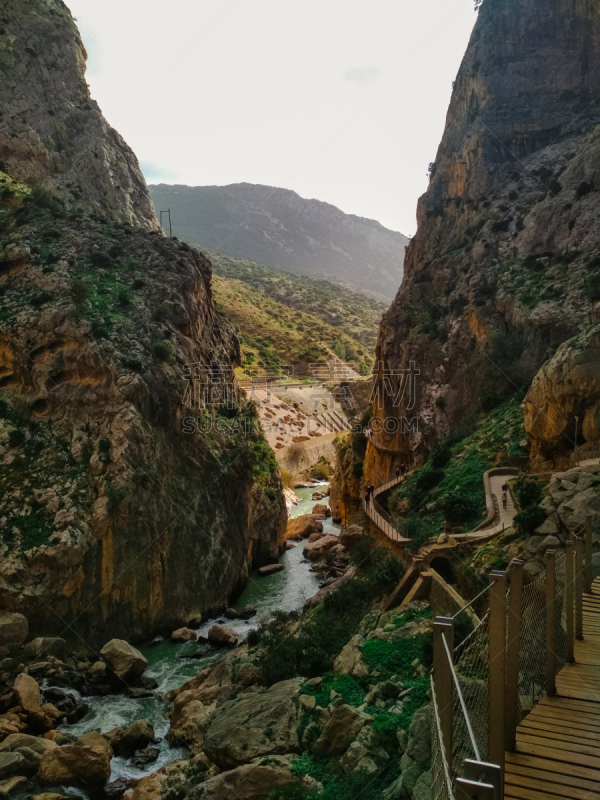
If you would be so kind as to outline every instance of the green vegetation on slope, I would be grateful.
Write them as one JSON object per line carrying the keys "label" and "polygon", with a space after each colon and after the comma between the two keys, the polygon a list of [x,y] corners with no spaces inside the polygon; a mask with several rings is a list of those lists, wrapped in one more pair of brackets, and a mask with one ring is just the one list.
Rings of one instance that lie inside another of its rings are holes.
{"label": "green vegetation on slope", "polygon": [[236,330],[241,344],[245,367],[251,375],[257,368],[259,362],[294,366],[295,371],[307,375],[309,364],[330,360],[332,350],[340,359],[355,362],[357,371],[367,375],[372,365],[372,356],[369,348],[359,343],[345,332],[328,324],[315,315],[291,309],[242,281],[213,275],[213,290],[218,309],[227,316]]}
{"label": "green vegetation on slope", "polygon": [[214,273],[223,277],[236,279],[248,284],[258,291],[296,311],[302,311],[320,318],[325,322],[335,327],[343,326],[344,332],[371,350],[375,347],[379,325],[382,315],[387,309],[387,305],[327,280],[293,275],[286,272],[222,254],[210,251],[206,252],[213,265]]}
{"label": "green vegetation on slope", "polygon": [[[487,414],[480,413],[476,419],[465,420],[461,428],[444,445],[433,450],[429,461],[394,492],[389,501],[390,512],[399,520],[412,514],[404,523],[410,530],[410,536],[416,535],[421,540],[438,535],[444,518],[451,524],[471,529],[483,521],[486,510],[483,474],[494,466],[507,466],[509,455],[522,455],[519,444],[525,435],[523,425],[524,413],[519,399],[514,397]],[[462,432],[469,428],[476,430],[468,436]]]}

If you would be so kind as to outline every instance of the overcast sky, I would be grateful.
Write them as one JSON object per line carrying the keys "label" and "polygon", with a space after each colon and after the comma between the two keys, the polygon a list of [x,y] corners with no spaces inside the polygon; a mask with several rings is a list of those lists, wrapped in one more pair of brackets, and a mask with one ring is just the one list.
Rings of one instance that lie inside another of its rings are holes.
{"label": "overcast sky", "polygon": [[434,159],[443,128],[452,85],[475,21],[474,0],[162,0],[66,0],[78,22],[89,57],[87,78],[93,95],[110,123],[121,133],[138,156],[148,182],[218,185],[245,181],[289,188],[306,197],[327,201],[348,212],[376,219],[388,227],[412,235],[416,228],[416,201],[427,185],[427,166]]}

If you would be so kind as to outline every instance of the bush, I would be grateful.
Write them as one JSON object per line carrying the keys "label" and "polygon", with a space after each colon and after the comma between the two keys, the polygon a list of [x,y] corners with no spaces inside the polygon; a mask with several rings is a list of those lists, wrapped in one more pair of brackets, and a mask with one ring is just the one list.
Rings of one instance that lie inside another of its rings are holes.
{"label": "bush", "polygon": [[410,553],[416,553],[424,545],[426,541],[437,536],[436,530],[428,523],[420,518],[415,516],[411,516],[404,519],[402,523],[402,530],[403,536],[411,540],[406,546]]}
{"label": "bush", "polygon": [[535,531],[546,519],[546,515],[542,509],[535,505],[531,505],[515,516],[514,523],[519,533],[527,535],[532,535]]}
{"label": "bush", "polygon": [[514,491],[521,509],[525,509],[531,505],[537,505],[542,501],[544,484],[537,479],[527,479],[523,476],[519,476],[514,484]]}
{"label": "bush", "polygon": [[166,362],[170,360],[174,351],[173,347],[170,343],[163,340],[156,340],[152,343],[151,347],[153,355],[158,361]]}
{"label": "bush", "polygon": [[[450,446],[448,443],[441,443],[433,450],[430,459],[431,466],[435,469],[441,469],[447,465],[451,458],[452,454]],[[438,400],[443,400],[443,398],[438,398]]]}
{"label": "bush", "polygon": [[479,504],[471,497],[461,492],[454,492],[447,495],[445,500],[444,511],[445,519],[451,524],[457,526],[465,524],[477,517],[479,510]]}
{"label": "bush", "polygon": [[96,251],[90,254],[90,262],[95,266],[99,268],[111,268],[114,264],[113,260],[110,255],[101,251]]}
{"label": "bush", "polygon": [[87,283],[79,279],[74,279],[71,284],[71,296],[76,305],[81,306],[86,302],[89,296],[89,287]]}

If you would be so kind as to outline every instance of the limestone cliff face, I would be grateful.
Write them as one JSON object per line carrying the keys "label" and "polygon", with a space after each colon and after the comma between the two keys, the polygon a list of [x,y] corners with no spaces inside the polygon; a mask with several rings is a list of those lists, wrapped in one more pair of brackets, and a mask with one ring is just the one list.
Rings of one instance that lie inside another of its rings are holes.
{"label": "limestone cliff face", "polygon": [[286,513],[277,463],[258,426],[255,412],[233,387],[232,366],[239,361],[239,343],[212,300],[210,261],[184,244],[162,237],[135,157],[90,100],[83,76],[85,55],[71,16],[60,0],[8,0],[0,10],[0,429],[0,608],[25,612],[33,635],[55,633],[100,645],[113,636],[132,638],[173,627],[226,605],[247,582],[249,570],[276,559],[284,545]]}
{"label": "limestone cliff face", "polygon": [[108,125],[96,103],[91,99],[84,75],[87,56],[71,14],[61,0],[4,0],[0,12],[0,163],[0,169],[20,179],[36,179],[70,205],[112,219],[140,226],[148,230],[159,230],[151,200],[136,157],[117,132]]}
{"label": "limestone cliff face", "polygon": [[[526,384],[557,347],[595,319],[600,292],[600,193],[600,102],[596,94],[600,78],[600,6],[577,0],[485,0],[457,78],[444,132],[427,193],[418,202],[418,231],[407,251],[404,282],[381,326],[376,360],[382,363],[381,382],[391,369],[390,390],[381,392],[374,414],[385,419],[419,416],[419,434],[381,433],[375,437],[381,447],[399,451],[397,457],[369,448],[365,467],[368,481],[388,471],[398,461],[420,463],[433,443],[441,438],[470,409],[490,407]],[[392,373],[409,367],[412,361],[419,370],[417,404],[410,412],[397,400],[404,378]]]}
{"label": "limestone cliff face", "polygon": [[[276,461],[241,396],[228,409],[224,400],[240,348],[230,328],[219,315],[212,300],[209,261],[186,246],[136,228],[69,216],[45,197],[29,196],[3,217],[0,246],[0,607],[25,612],[34,632],[77,633],[100,643],[113,635],[129,637],[172,626],[224,605],[246,582],[249,569],[276,559],[284,535],[286,515]],[[189,399],[186,364],[214,367],[198,384],[196,403]]]}

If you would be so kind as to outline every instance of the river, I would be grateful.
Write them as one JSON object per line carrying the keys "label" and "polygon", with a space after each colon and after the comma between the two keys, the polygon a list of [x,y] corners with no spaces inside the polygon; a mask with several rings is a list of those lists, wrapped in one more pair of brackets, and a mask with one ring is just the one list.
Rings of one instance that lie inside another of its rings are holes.
{"label": "river", "polygon": [[[198,634],[206,636],[209,628],[218,621],[237,631],[240,641],[244,641],[250,631],[269,619],[275,610],[293,611],[302,609],[306,600],[319,590],[319,580],[311,570],[311,565],[303,557],[303,541],[281,555],[280,562],[286,566],[284,571],[262,578],[252,574],[249,583],[232,608],[240,613],[248,603],[257,609],[257,614],[249,620],[227,620],[221,617],[208,620],[195,630]],[[63,727],[65,731],[78,736],[97,729],[104,733],[115,727],[125,728],[135,720],[146,719],[153,725],[156,737],[160,739],[158,760],[138,769],[129,761],[115,756],[112,760],[111,782],[121,777],[140,778],[175,760],[188,757],[186,749],[171,749],[165,738],[170,723],[165,714],[172,707],[155,698],[133,699],[123,695],[84,698],[90,709],[78,724]],[[139,648],[149,662],[145,675],[152,677],[157,681],[159,695],[180,686],[216,659],[223,652],[210,646],[191,642],[181,645],[174,645],[167,639],[157,645]],[[315,488],[295,489],[301,502],[290,510],[289,517],[293,518],[311,512],[316,501],[311,500]],[[323,522],[324,532],[338,534],[340,528],[329,518]],[[327,484],[322,482],[317,489],[326,490]],[[78,789],[73,795],[85,797]],[[196,653],[200,658],[185,658]]]}

